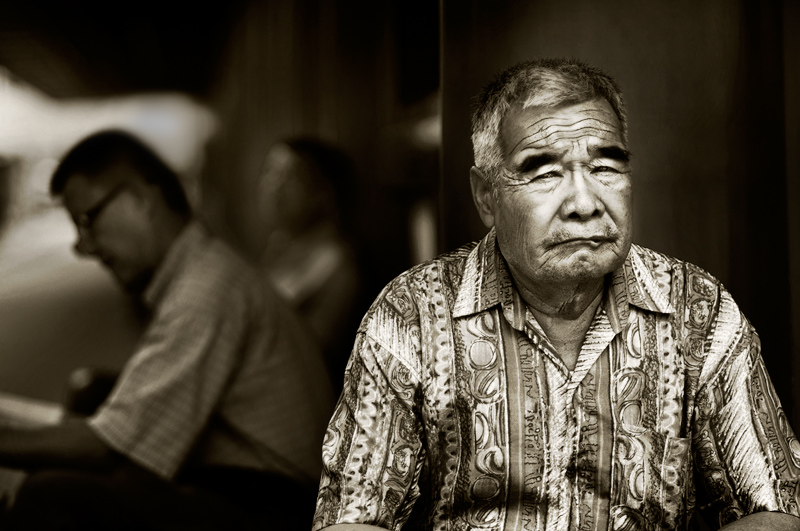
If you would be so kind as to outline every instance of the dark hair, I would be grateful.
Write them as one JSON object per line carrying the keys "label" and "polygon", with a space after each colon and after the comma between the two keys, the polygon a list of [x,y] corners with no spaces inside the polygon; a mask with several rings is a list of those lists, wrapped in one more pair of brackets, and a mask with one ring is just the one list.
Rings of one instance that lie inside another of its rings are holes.
{"label": "dark hair", "polygon": [[177,214],[188,217],[191,213],[191,209],[178,177],[155,153],[140,140],[130,133],[120,130],[106,130],[88,136],[72,148],[62,159],[52,177],[50,184],[50,193],[54,196],[62,195],[67,182],[70,178],[79,173],[90,178],[98,178],[106,169],[121,163],[126,163],[133,167],[145,182],[158,186],[168,207]]}

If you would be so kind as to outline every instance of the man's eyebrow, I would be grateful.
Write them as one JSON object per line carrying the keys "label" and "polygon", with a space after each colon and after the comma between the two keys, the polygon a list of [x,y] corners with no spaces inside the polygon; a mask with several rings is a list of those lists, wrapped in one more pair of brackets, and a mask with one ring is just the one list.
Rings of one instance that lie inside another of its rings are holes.
{"label": "man's eyebrow", "polygon": [[618,146],[601,146],[592,150],[594,155],[600,158],[605,158],[627,163],[630,161],[631,153],[627,150]]}
{"label": "man's eyebrow", "polygon": [[559,157],[553,153],[542,153],[540,154],[534,154],[526,156],[517,164],[515,165],[514,170],[519,173],[525,173],[539,168],[540,167],[557,161]]}

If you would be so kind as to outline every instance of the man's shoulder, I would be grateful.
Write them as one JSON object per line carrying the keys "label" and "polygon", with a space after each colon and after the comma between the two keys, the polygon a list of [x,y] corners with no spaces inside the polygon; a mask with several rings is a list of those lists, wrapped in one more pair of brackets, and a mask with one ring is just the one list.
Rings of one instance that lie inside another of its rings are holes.
{"label": "man's shoulder", "polygon": [[204,267],[217,270],[246,276],[257,275],[257,268],[253,262],[226,240],[209,232],[208,237],[203,246],[196,250],[196,260]]}
{"label": "man's shoulder", "polygon": [[384,291],[412,287],[418,289],[425,289],[436,284],[442,284],[450,286],[458,283],[463,276],[467,261],[471,252],[475,249],[479,242],[475,240],[456,249],[439,255],[432,259],[420,263],[413,266],[397,276],[387,285]]}
{"label": "man's shoulder", "polygon": [[693,263],[634,243],[631,248],[631,253],[637,256],[648,270],[655,273],[663,272],[673,274],[678,271],[684,278],[701,278],[720,288],[723,284],[712,274],[699,265]]}
{"label": "man's shoulder", "polygon": [[191,299],[230,297],[256,290],[263,280],[258,274],[256,267],[231,245],[226,241],[203,228],[200,232],[200,236],[194,240],[184,255],[181,263],[175,270],[169,291],[173,294],[189,291],[195,295]]}
{"label": "man's shoulder", "polygon": [[374,301],[363,322],[367,321],[377,313],[384,314],[384,311],[376,312],[380,309],[388,310],[407,322],[418,321],[420,309],[430,307],[433,298],[439,300],[433,304],[438,307],[453,305],[455,293],[461,280],[470,254],[479,242],[475,241],[467,244],[455,250],[441,254],[434,258],[415,265],[396,276],[383,288]]}
{"label": "man's shoulder", "polygon": [[[705,330],[720,317],[727,319],[738,319],[738,307],[719,279],[698,265],[642,246],[633,245],[631,249],[631,260],[628,260],[626,267],[631,267],[632,261],[636,260],[648,270],[651,277],[657,284],[662,292],[668,299],[678,315],[686,317],[686,325],[699,331]],[[725,304],[719,303],[725,300]]]}
{"label": "man's shoulder", "polygon": [[363,344],[380,344],[383,358],[398,360],[413,374],[420,375],[424,364],[419,357],[424,344],[430,344],[430,334],[438,335],[442,329],[447,329],[446,322],[450,319],[458,288],[471,253],[478,243],[474,242],[411,267],[397,276],[386,285],[369,308],[359,327],[360,340],[368,343],[357,343],[356,350],[360,351]]}

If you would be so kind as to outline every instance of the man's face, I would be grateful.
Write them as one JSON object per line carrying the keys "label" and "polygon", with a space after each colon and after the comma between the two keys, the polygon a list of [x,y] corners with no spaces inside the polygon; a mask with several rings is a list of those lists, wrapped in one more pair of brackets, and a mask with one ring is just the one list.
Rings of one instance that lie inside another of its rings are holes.
{"label": "man's face", "polygon": [[529,289],[540,287],[579,283],[601,278],[621,265],[628,253],[632,238],[631,208],[632,194],[628,153],[622,140],[620,123],[607,101],[599,99],[579,104],[555,108],[534,107],[523,109],[521,105],[512,107],[501,126],[500,137],[504,158],[502,175],[492,191],[484,195],[487,207],[481,210],[480,199],[476,196],[484,223],[496,227],[499,246],[516,282]]}
{"label": "man's face", "polygon": [[76,225],[79,234],[74,248],[78,254],[97,258],[116,278],[125,289],[132,292],[139,292],[145,288],[151,277],[156,264],[153,258],[153,241],[149,235],[150,221],[149,209],[145,197],[134,192],[134,183],[114,180],[92,180],[78,173],[69,178],[63,192],[64,204]]}
{"label": "man's face", "polygon": [[274,145],[268,150],[259,180],[259,211],[262,217],[262,223],[268,228],[268,232],[274,230],[295,231],[303,228],[309,214],[313,192],[308,186],[308,179],[302,174],[305,170],[301,159],[292,150],[288,145],[280,143]]}

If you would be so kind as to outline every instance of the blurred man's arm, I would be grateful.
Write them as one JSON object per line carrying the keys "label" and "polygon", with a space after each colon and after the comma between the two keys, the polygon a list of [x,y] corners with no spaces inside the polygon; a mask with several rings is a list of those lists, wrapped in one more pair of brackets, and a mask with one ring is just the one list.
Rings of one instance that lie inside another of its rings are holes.
{"label": "blurred man's arm", "polygon": [[800,518],[788,514],[773,512],[761,512],[746,516],[722,528],[721,531],[794,531],[800,530]]}
{"label": "blurred man's arm", "polygon": [[57,425],[31,428],[0,427],[0,466],[26,470],[51,467],[68,468],[100,468],[110,466],[115,462],[114,457],[115,453],[92,431],[83,419],[69,419]]}

